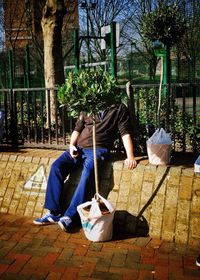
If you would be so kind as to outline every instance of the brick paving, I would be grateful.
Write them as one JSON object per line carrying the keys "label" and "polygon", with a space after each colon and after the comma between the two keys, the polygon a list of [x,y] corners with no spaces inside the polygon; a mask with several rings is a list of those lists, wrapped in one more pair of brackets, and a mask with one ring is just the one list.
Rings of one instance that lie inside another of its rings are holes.
{"label": "brick paving", "polygon": [[66,233],[62,231],[57,225],[53,225],[40,227],[32,224],[32,218],[21,216],[14,214],[8,214],[0,213],[0,279],[32,279],[44,279],[49,280],[70,279],[68,280],[79,279],[128,280],[193,280],[200,279],[200,270],[195,264],[196,257],[200,252],[193,248],[183,245],[148,237],[129,237],[114,235],[113,240],[107,242],[93,243],[86,239],[81,228],[76,227],[74,232]]}

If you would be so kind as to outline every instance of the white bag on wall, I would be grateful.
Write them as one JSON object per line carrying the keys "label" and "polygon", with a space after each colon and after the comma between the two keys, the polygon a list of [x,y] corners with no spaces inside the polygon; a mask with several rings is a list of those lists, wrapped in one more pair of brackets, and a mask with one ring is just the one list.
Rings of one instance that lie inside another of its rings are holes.
{"label": "white bag on wall", "polygon": [[194,167],[194,172],[196,173],[200,173],[200,154],[195,162]]}
{"label": "white bag on wall", "polygon": [[149,163],[156,165],[165,165],[169,164],[170,160],[171,148],[172,142],[169,133],[165,133],[167,132],[162,128],[161,129],[157,129],[154,133],[147,141],[147,152],[149,160]]}
{"label": "white bag on wall", "polygon": [[[95,242],[106,241],[111,239],[113,234],[113,221],[115,209],[114,208],[110,202],[98,194],[96,194],[92,200],[84,203],[78,206],[77,208],[81,221],[82,225],[86,238],[90,240]],[[104,212],[101,207],[103,204],[104,210]],[[99,199],[101,203],[99,205]]]}

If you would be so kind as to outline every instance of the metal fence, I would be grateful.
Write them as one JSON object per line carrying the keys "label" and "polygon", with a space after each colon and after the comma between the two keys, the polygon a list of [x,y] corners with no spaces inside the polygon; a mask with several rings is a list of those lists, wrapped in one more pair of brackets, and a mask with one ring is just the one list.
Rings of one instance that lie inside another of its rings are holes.
{"label": "metal fence", "polygon": [[[200,152],[200,84],[172,84],[169,88],[167,85],[162,88],[162,95],[160,107],[160,111],[158,113],[159,95],[159,84],[149,84],[147,85],[132,85],[128,90],[123,87],[121,87],[130,110],[131,120],[134,132],[135,142],[136,140],[141,151],[145,153],[146,141],[158,127],[163,127],[170,133],[173,141],[173,147],[175,151]],[[1,141],[1,145],[54,148],[65,149],[74,125],[74,120],[68,116],[66,107],[60,107],[57,100],[57,88],[53,89],[55,96],[56,102],[56,115],[53,123],[51,116],[50,96],[52,95],[52,89],[40,88],[17,89],[0,89],[0,110],[4,111],[3,133]],[[128,100],[126,98],[128,92]]]}
{"label": "metal fence", "polygon": [[131,87],[131,94],[129,97],[129,106],[132,117],[132,122],[136,121],[135,129],[138,141],[144,151],[146,147],[146,140],[152,135],[156,128],[163,127],[166,131],[170,133],[172,138],[174,151],[191,152],[200,152],[200,84],[179,83],[175,83],[170,86],[166,85],[162,87],[161,95],[160,110],[158,110],[159,106],[159,84],[133,85]]}
{"label": "metal fence", "polygon": [[[55,112],[56,116],[54,122],[51,118],[51,106],[47,106],[50,104],[50,96],[52,93],[52,89],[39,88],[19,89],[0,90],[0,109],[4,111],[5,118],[3,126],[4,132],[1,141],[2,145],[22,146],[33,147],[45,147],[65,148],[69,139],[69,135],[72,131],[73,121],[67,114],[66,107],[60,108],[58,104],[55,104],[57,108]],[[53,91],[57,98],[57,90],[56,87]]]}

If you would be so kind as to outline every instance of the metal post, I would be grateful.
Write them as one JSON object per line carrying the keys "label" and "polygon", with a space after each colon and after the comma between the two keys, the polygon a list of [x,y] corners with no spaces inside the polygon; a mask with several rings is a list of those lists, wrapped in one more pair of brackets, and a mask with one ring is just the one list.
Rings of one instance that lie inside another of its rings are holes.
{"label": "metal post", "polygon": [[12,50],[9,50],[8,56],[9,62],[9,87],[11,90],[14,86],[14,82],[13,71],[14,73],[13,68],[13,54]]}
{"label": "metal post", "polygon": [[163,95],[166,96],[167,86],[167,59],[166,50],[166,46],[165,49],[163,53],[163,82],[164,86],[163,91]]}
{"label": "metal post", "polygon": [[31,83],[30,68],[30,56],[29,45],[26,45],[25,54],[26,52],[25,59],[26,64],[25,67],[25,72],[26,70],[25,77],[26,78],[25,83],[26,87],[29,88],[31,87]]}
{"label": "metal post", "polygon": [[111,25],[111,35],[110,33],[111,37],[111,72],[113,77],[116,78],[117,78],[117,63],[116,46],[116,22],[112,22]]}
{"label": "metal post", "polygon": [[90,34],[89,29],[89,9],[88,4],[86,8],[87,22],[87,40],[88,54],[88,65],[90,62],[90,43],[89,32]]}
{"label": "metal post", "polygon": [[87,41],[88,57],[88,65],[90,62],[91,58],[90,41],[91,37],[90,36],[90,27],[89,20],[90,16],[89,11],[93,9],[95,9],[96,5],[96,2],[95,2],[91,0],[87,1],[88,0],[83,0],[81,1],[80,2],[80,6],[81,8],[86,10],[86,15],[87,19],[86,17],[87,23],[87,37],[86,35]]}
{"label": "metal post", "polygon": [[132,75],[131,80],[133,77],[133,43],[131,43],[131,77]]}
{"label": "metal post", "polygon": [[74,30],[74,47],[75,63],[75,72],[78,72],[79,68],[79,60],[80,56],[79,47],[79,39],[78,30]]}
{"label": "metal post", "polygon": [[18,136],[17,121],[17,117],[16,100],[16,95],[14,91],[13,93],[13,89],[10,89],[9,93],[10,101],[9,99],[10,105],[10,129],[12,145],[13,147],[17,147],[18,143]]}
{"label": "metal post", "polygon": [[10,112],[10,130],[12,145],[14,147],[16,147],[18,143],[18,137],[17,126],[17,122],[16,103],[16,96],[14,92],[13,91],[14,84],[13,69],[13,53],[10,49],[8,55],[10,56],[8,57],[9,61],[9,85],[10,89],[9,94]]}
{"label": "metal post", "polygon": [[166,95],[166,107],[167,105],[166,112],[166,130],[168,133],[170,125],[169,123],[171,111],[170,106],[170,102],[171,86],[171,68],[170,51],[170,47],[168,46],[166,46],[166,80],[167,84]]}

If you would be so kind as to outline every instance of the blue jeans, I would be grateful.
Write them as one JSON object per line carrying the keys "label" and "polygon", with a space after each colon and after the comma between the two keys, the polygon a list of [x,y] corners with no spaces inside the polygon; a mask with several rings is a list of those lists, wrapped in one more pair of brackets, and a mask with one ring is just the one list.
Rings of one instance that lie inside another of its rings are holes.
{"label": "blue jeans", "polygon": [[[56,211],[61,212],[60,200],[64,186],[64,182],[66,178],[76,167],[81,166],[83,167],[81,177],[79,183],[76,188],[69,206],[65,212],[64,211],[64,216],[67,216],[73,219],[73,218],[77,213],[77,206],[85,202],[85,197],[87,192],[95,194],[94,181],[94,168],[93,149],[78,149],[78,157],[72,158],[68,150],[66,151],[52,164],[48,179],[48,181],[44,207],[52,211]],[[98,165],[99,168],[109,154],[109,150],[106,148],[97,148],[96,150]]]}

